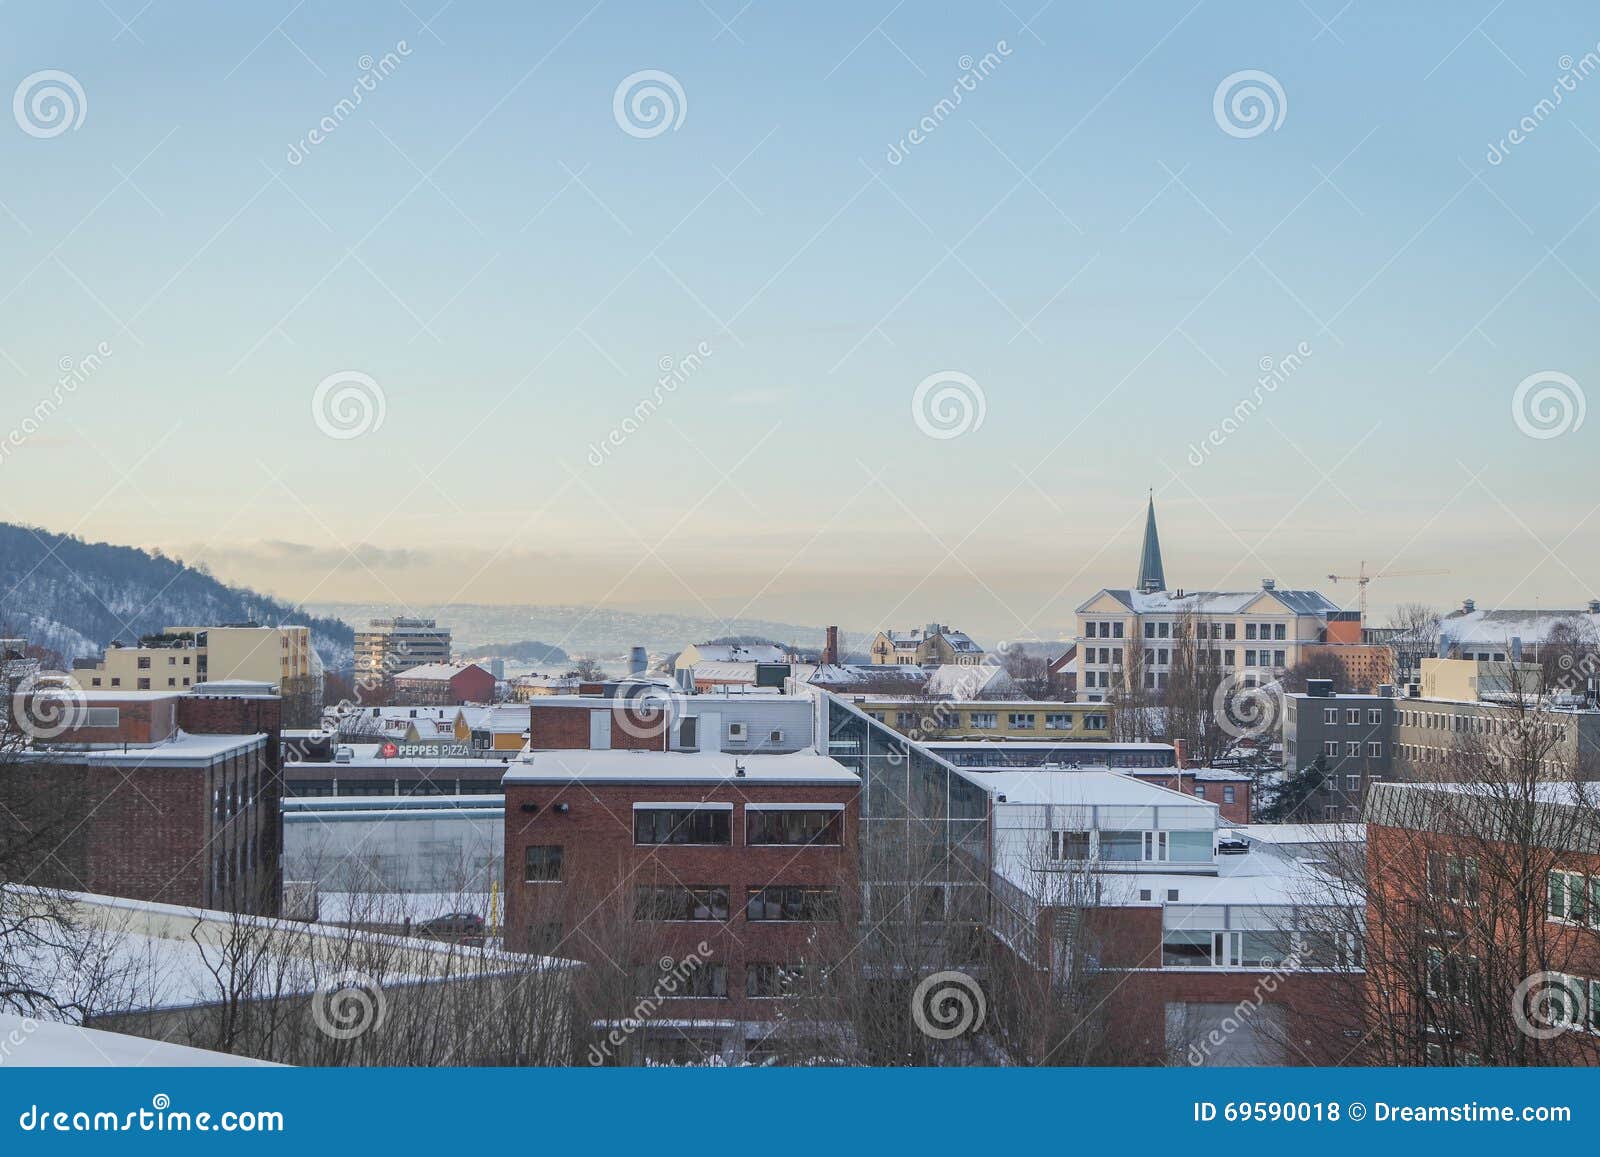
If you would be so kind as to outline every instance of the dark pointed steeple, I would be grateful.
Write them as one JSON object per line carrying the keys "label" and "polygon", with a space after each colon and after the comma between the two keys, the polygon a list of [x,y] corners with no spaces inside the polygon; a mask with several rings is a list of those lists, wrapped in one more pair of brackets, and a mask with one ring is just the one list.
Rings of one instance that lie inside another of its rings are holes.
{"label": "dark pointed steeple", "polygon": [[1150,495],[1136,590],[1144,593],[1160,592],[1166,588],[1153,502],[1153,491]]}

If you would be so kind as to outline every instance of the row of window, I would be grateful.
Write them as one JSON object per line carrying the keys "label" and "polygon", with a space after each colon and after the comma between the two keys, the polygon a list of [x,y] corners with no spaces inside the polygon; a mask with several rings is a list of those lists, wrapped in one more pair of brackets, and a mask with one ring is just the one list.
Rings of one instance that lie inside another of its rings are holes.
{"label": "row of window", "polygon": [[[1343,755],[1348,758],[1359,758],[1362,754],[1362,742],[1357,740],[1348,740],[1343,742]],[[1341,754],[1341,741],[1328,740],[1323,743],[1323,754],[1331,758],[1338,758]],[[1369,741],[1365,744],[1367,757],[1375,759],[1382,758],[1383,752],[1383,745],[1381,741]]]}
{"label": "row of window", "polygon": [[[731,918],[730,887],[726,885],[692,884],[638,885],[635,895],[634,920],[650,922],[725,922]],[[747,921],[759,922],[784,921],[835,922],[839,919],[839,893],[836,887],[801,885],[771,885],[748,888],[745,903]]]}
{"label": "row of window", "polygon": [[[933,730],[960,727],[960,715],[956,713],[943,713],[935,705],[925,717],[914,711],[900,711],[896,713],[895,727],[902,730],[917,729]],[[999,728],[998,712],[974,711],[967,714],[967,727],[974,730],[995,730]],[[1074,731],[1076,715],[1069,712],[1048,712],[1043,715],[1045,730]],[[1038,714],[1026,712],[1012,712],[1007,714],[1007,730],[1035,730],[1038,725]],[[1105,726],[1105,715],[1089,715],[1085,717],[1085,730],[1103,730]],[[872,713],[882,723],[881,713]]]}
{"label": "row of window", "polygon": [[1487,735],[1542,734],[1548,738],[1556,738],[1566,729],[1562,722],[1534,720],[1524,716],[1520,718],[1513,714],[1504,719],[1497,719],[1484,715],[1472,715],[1414,710],[1404,710],[1400,712],[1402,725],[1427,730],[1446,731],[1454,733]]}
{"label": "row of window", "polygon": [[[729,997],[726,964],[703,964],[676,980],[669,991],[664,984],[661,973],[655,965],[640,965],[635,968],[636,993],[642,996],[650,995],[663,999],[720,999]],[[745,965],[745,996],[754,999],[778,999],[798,990],[806,975],[805,966],[780,964],[771,962],[750,962]]]}
{"label": "row of window", "polygon": [[1213,859],[1213,834],[1211,830],[1189,831],[1092,830],[1088,831],[1067,830],[1050,832],[1049,857],[1052,861],[1155,862],[1205,863]]}
{"label": "row of window", "polygon": [[1359,939],[1351,934],[1322,932],[1252,931],[1228,931],[1169,929],[1164,933],[1162,963],[1165,968],[1220,968],[1275,969],[1287,962],[1298,968],[1354,968],[1362,965],[1362,952]]}
{"label": "row of window", "polygon": [[[1344,713],[1344,721],[1347,725],[1354,726],[1361,725],[1363,712],[1361,708],[1345,708]],[[1325,725],[1338,725],[1340,721],[1340,709],[1335,707],[1324,708],[1323,719]],[[1377,708],[1368,708],[1366,712],[1366,722],[1368,726],[1380,726],[1382,722],[1382,710]]]}
{"label": "row of window", "polygon": [[[634,811],[634,843],[640,846],[673,845],[732,846],[732,809],[705,809],[639,808]],[[763,810],[751,805],[745,808],[745,842],[746,846],[839,845],[841,841],[841,811],[837,809],[799,809]]]}
{"label": "row of window", "polygon": [[[1225,804],[1232,804],[1236,802],[1236,787],[1232,785],[1222,785],[1221,796],[1221,802]],[[1194,797],[1201,799],[1207,799],[1207,785],[1196,783],[1194,787]]]}
{"label": "row of window", "polygon": [[1085,629],[1086,637],[1119,638],[1124,637],[1124,621],[1118,620],[1114,621],[1090,621],[1085,623]]}

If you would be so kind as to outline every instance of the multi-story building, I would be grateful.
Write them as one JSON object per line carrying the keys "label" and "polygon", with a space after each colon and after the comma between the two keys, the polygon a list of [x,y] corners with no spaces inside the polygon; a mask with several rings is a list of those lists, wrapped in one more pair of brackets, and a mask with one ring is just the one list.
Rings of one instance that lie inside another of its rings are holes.
{"label": "multi-story building", "polygon": [[922,628],[904,632],[880,630],[869,643],[868,650],[872,664],[928,667],[951,664],[967,666],[984,664],[986,651],[965,633],[939,623],[930,623]]}
{"label": "multi-story building", "polygon": [[396,617],[371,619],[367,630],[356,631],[354,647],[354,672],[358,682],[370,686],[380,686],[397,674],[425,664],[449,662],[451,657],[451,631],[440,627],[434,619]]}
{"label": "multi-story building", "polygon": [[815,746],[815,705],[809,697],[777,694],[706,694],[691,695],[621,697],[587,696],[551,696],[529,701],[528,747],[533,750],[585,748],[747,754],[778,754],[802,751]]}
{"label": "multi-story building", "polygon": [[137,646],[111,645],[100,659],[75,661],[72,681],[85,690],[182,690],[206,682],[239,681],[265,683],[277,687],[284,702],[286,720],[294,726],[308,726],[322,707],[323,665],[313,645],[309,626],[270,626],[248,623],[217,626],[170,626],[160,634],[143,637]]}
{"label": "multi-story building", "polygon": [[396,705],[444,705],[487,704],[493,700],[496,683],[493,675],[476,663],[429,663],[410,667],[392,677]]}
{"label": "multi-story building", "polygon": [[1600,1065],[1600,801],[1593,783],[1512,778],[1483,782],[1384,783],[1373,788],[1366,810],[1368,968],[1368,1003],[1375,1040],[1374,1063],[1412,1065]]}
{"label": "multi-story building", "polygon": [[1324,774],[1320,787],[1305,799],[1296,815],[1283,817],[1290,822],[1352,822],[1357,820],[1371,783],[1395,777],[1395,735],[1397,710],[1404,703],[1389,694],[1335,694],[1326,681],[1310,680],[1308,693],[1284,695],[1281,727],[1285,770],[1291,774],[1315,766]]}
{"label": "multi-story building", "polygon": [[1221,845],[1217,804],[1118,774],[1088,771],[1071,774],[995,772],[981,778],[990,795],[998,931],[1015,952],[1050,972],[1053,981],[1086,993],[1090,1002],[1104,1002],[1120,1053],[1118,1063],[1261,1064],[1338,1064],[1362,1036],[1359,1006],[1351,997],[1361,985],[1360,894],[1313,865],[1243,841]]}
{"label": "multi-story building", "polygon": [[1194,647],[1198,664],[1227,677],[1236,675],[1243,684],[1263,684],[1301,661],[1304,646],[1328,642],[1330,625],[1359,612],[1345,612],[1318,591],[1280,589],[1273,579],[1264,579],[1259,590],[1235,592],[1166,590],[1152,499],[1148,511],[1139,574],[1133,589],[1103,589],[1077,608],[1078,699],[1093,702],[1105,701],[1118,692],[1157,691],[1166,686],[1180,647]]}
{"label": "multi-story building", "polygon": [[605,1024],[596,1026],[598,1056],[620,1063],[723,1063],[759,1058],[776,1027],[775,1009],[793,977],[836,961],[855,917],[858,776],[819,752],[730,757],[712,753],[558,750],[533,752],[506,771],[505,786],[506,945],[574,957],[634,979],[633,998],[651,1001],[659,1017],[609,1050]]}
{"label": "multi-story building", "polygon": [[267,914],[277,913],[281,894],[281,850],[279,748],[281,701],[273,684],[204,684],[188,692],[120,690],[42,691],[14,705],[26,731],[30,714],[43,723],[0,787],[7,796],[0,815],[38,838],[41,854],[23,882],[163,903]]}
{"label": "multi-story building", "polygon": [[869,715],[903,733],[927,740],[986,739],[1049,740],[1100,742],[1110,739],[1106,708],[1095,704],[1020,700],[922,700],[891,696],[860,695],[847,697]]}

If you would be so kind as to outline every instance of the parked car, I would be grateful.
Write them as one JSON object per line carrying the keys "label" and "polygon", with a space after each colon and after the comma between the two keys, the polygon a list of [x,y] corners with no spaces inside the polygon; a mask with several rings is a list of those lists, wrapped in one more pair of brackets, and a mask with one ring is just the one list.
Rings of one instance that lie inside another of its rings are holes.
{"label": "parked car", "polygon": [[486,926],[484,918],[474,913],[453,912],[436,917],[422,924],[419,929],[420,934],[438,939],[453,940],[475,937],[481,937],[485,934]]}

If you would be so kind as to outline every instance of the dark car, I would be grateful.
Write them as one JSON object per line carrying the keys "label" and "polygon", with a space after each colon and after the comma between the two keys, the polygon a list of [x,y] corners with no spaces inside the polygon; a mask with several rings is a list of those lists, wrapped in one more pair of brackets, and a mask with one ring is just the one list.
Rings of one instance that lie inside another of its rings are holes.
{"label": "dark car", "polygon": [[420,926],[419,931],[422,935],[439,939],[456,940],[467,938],[483,937],[486,925],[483,918],[473,913],[448,913],[425,922]]}

